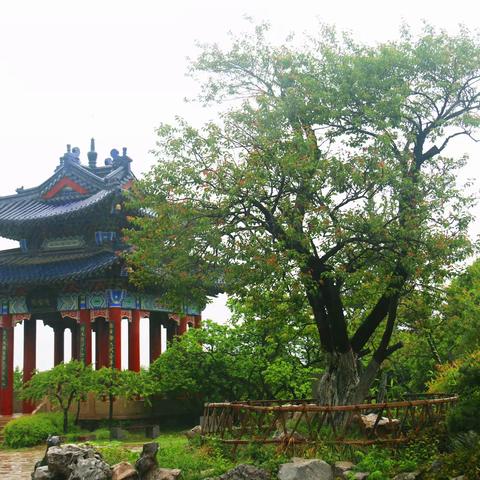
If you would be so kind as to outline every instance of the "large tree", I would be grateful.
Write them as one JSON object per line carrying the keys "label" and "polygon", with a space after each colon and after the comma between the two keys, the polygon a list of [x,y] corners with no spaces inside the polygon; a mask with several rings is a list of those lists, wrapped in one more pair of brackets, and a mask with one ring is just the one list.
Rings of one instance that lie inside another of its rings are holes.
{"label": "large tree", "polygon": [[325,27],[317,38],[307,38],[307,46],[299,49],[294,42],[275,47],[266,40],[268,28],[262,25],[251,35],[234,38],[228,50],[208,44],[191,67],[203,87],[200,99],[208,105],[218,101],[218,120],[196,129],[180,118],[175,125],[162,125],[158,130],[157,164],[135,189],[132,205],[147,214],[133,219],[134,225],[128,235],[135,248],[130,256],[134,280],[140,283],[155,282],[165,288],[165,300],[179,306],[192,299],[203,306],[208,295],[221,289],[241,295],[276,290],[279,284],[304,295],[319,333],[320,346],[328,357],[328,367],[319,385],[320,400],[331,405],[362,401],[382,362],[402,345],[390,345],[399,305],[407,294],[445,280],[452,264],[471,253],[467,230],[470,219],[471,198],[457,186],[456,176],[465,159],[453,159],[441,155],[453,139],[473,136],[479,123],[480,46],[476,38],[464,30],[454,36],[428,27],[417,37],[403,30],[399,40],[368,47]]}

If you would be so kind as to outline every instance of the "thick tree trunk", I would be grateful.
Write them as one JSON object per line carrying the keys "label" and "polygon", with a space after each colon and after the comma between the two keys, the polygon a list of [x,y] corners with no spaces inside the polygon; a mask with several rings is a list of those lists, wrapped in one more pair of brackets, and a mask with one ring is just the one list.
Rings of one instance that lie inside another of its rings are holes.
{"label": "thick tree trunk", "polygon": [[360,382],[356,355],[351,350],[345,353],[330,353],[328,356],[328,365],[326,370],[317,385],[316,392],[316,396],[320,404],[325,405],[343,405],[351,403]]}
{"label": "thick tree trunk", "polygon": [[[320,405],[326,405],[333,406],[359,404],[364,402],[368,395],[371,386],[380,368],[380,364],[373,358],[366,368],[360,371],[360,365],[357,354],[350,350],[350,352],[329,354],[328,367],[316,386],[315,396]],[[330,418],[331,422],[334,423],[336,427],[343,428],[349,423],[352,412],[340,412],[333,414]]]}
{"label": "thick tree trunk", "polygon": [[371,386],[380,368],[380,363],[373,358],[369,364],[363,371],[360,371],[358,357],[353,351],[343,353],[339,353],[329,354],[328,366],[325,372],[317,383],[315,395],[321,405],[330,405],[332,406],[354,404],[362,403],[368,395]]}

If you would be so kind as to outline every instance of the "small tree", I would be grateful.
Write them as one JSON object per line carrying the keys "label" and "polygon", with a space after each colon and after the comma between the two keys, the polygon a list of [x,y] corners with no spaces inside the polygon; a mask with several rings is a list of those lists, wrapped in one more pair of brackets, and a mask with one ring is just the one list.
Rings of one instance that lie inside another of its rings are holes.
{"label": "small tree", "polygon": [[63,413],[63,432],[68,433],[68,413],[71,406],[76,400],[80,400],[90,388],[91,384],[91,371],[90,367],[86,366],[81,362],[73,360],[68,363],[61,363],[48,371],[38,372],[23,386],[21,394],[22,398],[34,401],[39,401],[47,397],[52,404],[59,406]]}
{"label": "small tree", "polygon": [[124,390],[122,370],[104,367],[93,372],[93,376],[92,387],[98,398],[104,401],[108,399],[109,405],[109,413],[108,420],[110,429],[112,427],[113,419],[113,405],[116,398],[122,394]]}
{"label": "small tree", "polygon": [[154,386],[148,373],[144,370],[138,372],[134,372],[127,370],[122,371],[117,369],[105,367],[93,372],[93,377],[92,388],[100,400],[108,400],[109,404],[109,414],[108,418],[109,428],[113,426],[113,407],[115,400],[119,397],[123,397],[129,399],[136,399],[141,397],[149,401],[150,396],[154,393]]}

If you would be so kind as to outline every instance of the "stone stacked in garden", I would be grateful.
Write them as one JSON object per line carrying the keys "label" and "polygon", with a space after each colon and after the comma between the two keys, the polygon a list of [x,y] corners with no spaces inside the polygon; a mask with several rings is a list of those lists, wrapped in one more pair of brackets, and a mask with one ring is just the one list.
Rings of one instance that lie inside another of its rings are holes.
{"label": "stone stacked in garden", "polygon": [[156,457],[158,450],[158,444],[154,442],[145,444],[140,457],[134,466],[127,462],[122,462],[111,467],[105,462],[100,453],[91,446],[87,445],[82,446],[68,444],[61,447],[56,440],[53,444],[49,441],[44,459],[38,462],[32,475],[32,480],[176,480],[182,472],[178,469],[168,469],[159,467]]}

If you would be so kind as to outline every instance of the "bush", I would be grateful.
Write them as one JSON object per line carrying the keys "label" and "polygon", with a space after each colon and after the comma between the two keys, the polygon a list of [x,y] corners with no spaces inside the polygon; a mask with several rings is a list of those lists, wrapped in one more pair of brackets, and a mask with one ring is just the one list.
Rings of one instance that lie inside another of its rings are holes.
{"label": "bush", "polygon": [[110,440],[110,429],[106,428],[98,428],[92,432],[95,436],[95,440],[97,441],[101,441]]}
{"label": "bush", "polygon": [[28,447],[38,445],[44,443],[49,435],[61,435],[63,428],[63,418],[62,414],[54,413],[39,414],[21,417],[10,421],[4,428],[4,444],[9,447],[13,448]]}
{"label": "bush", "polygon": [[480,388],[478,390],[472,393],[468,397],[462,398],[458,403],[449,413],[447,417],[447,425],[450,433],[454,433],[465,432],[471,430],[478,432],[480,432]]}

